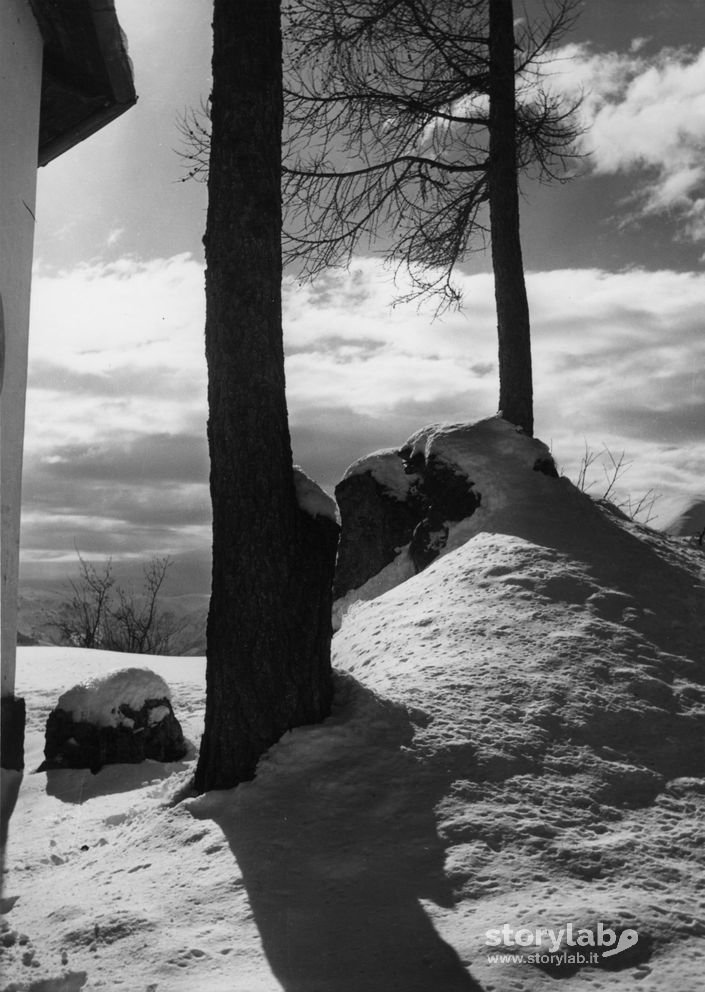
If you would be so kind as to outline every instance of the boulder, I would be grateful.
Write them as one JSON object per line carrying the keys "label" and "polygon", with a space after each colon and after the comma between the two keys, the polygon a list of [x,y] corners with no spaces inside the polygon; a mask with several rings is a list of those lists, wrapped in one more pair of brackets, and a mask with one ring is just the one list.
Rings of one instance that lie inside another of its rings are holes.
{"label": "boulder", "polygon": [[432,456],[427,459],[407,442],[404,447],[375,453],[355,463],[347,471],[335,491],[341,517],[342,531],[335,576],[334,597],[338,599],[363,586],[404,553],[416,572],[421,571],[439,555],[447,542],[450,523],[470,517],[480,503],[480,496],[474,492],[472,481],[456,468]]}
{"label": "boulder", "polygon": [[[409,545],[420,518],[415,487],[416,478],[406,477],[404,462],[396,451],[378,452],[351,467],[336,487],[335,493],[341,516],[342,530],[336,566],[334,585],[334,598],[339,599],[351,590],[359,588],[393,561],[402,548]],[[390,478],[396,478],[397,486],[388,485]],[[385,475],[378,470],[383,464]]]}
{"label": "boulder", "polygon": [[55,709],[48,716],[45,735],[45,760],[39,770],[62,768],[89,768],[94,774],[107,764],[122,763],[138,763],[148,758],[164,762],[180,760],[186,753],[187,747],[180,724],[173,711],[169,689],[165,681],[148,669],[129,668],[113,672],[101,678],[77,685],[61,696]]}
{"label": "boulder", "polygon": [[413,534],[409,550],[416,572],[421,571],[437,558],[447,546],[451,525],[472,516],[481,503],[481,497],[474,487],[474,482],[455,466],[449,464],[432,454],[427,457],[417,451],[408,443],[399,451],[408,471],[414,471],[419,477],[418,489],[422,499],[418,502],[419,518]]}
{"label": "boulder", "polygon": [[[497,416],[475,424],[431,425],[412,435],[402,447],[377,452],[352,464],[335,490],[342,526],[334,587],[334,622],[337,626],[345,610],[355,601],[374,598],[428,567],[439,556],[455,548],[489,523],[493,513],[507,501],[500,484],[507,461],[511,463],[512,474],[529,472],[559,478],[554,462],[546,446]],[[466,524],[481,509],[476,526]]]}

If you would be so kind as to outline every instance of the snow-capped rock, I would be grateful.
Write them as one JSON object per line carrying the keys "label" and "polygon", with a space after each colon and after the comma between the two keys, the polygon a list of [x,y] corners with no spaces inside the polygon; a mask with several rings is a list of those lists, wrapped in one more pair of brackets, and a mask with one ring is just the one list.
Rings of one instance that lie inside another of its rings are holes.
{"label": "snow-capped rock", "polygon": [[180,724],[173,712],[169,687],[163,678],[147,668],[130,667],[113,671],[78,684],[61,695],[55,708],[49,715],[46,726],[45,761],[42,768],[89,768],[95,772],[106,764],[123,763],[137,763],[149,758],[161,761],[175,761],[183,757],[187,750]]}
{"label": "snow-capped rock", "polygon": [[419,475],[406,473],[403,461],[396,450],[375,453],[366,459],[362,459],[349,468],[336,488],[336,500],[340,509],[343,525],[336,567],[334,594],[336,600],[353,590],[357,590],[388,566],[409,544],[420,515],[420,495],[417,489]]}
{"label": "snow-capped rock", "polygon": [[557,478],[557,472],[548,448],[541,442],[526,435],[498,416],[472,424],[430,425],[413,434],[401,448],[377,452],[352,464],[336,488],[336,499],[341,511],[342,529],[334,589],[336,626],[345,610],[355,601],[372,599],[427,567],[432,561],[463,543],[473,534],[492,526],[497,514],[514,503],[512,492],[525,485],[529,472]]}
{"label": "snow-capped rock", "polygon": [[325,517],[338,524],[338,513],[335,500],[323,490],[321,486],[312,479],[298,466],[293,467],[295,489],[298,506],[305,512],[313,517]]}

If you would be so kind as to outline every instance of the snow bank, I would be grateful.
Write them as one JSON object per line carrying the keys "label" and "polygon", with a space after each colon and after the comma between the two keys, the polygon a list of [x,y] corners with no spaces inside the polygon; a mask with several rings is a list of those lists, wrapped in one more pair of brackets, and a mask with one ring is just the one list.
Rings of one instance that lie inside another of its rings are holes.
{"label": "snow bank", "polygon": [[339,522],[338,509],[335,500],[328,494],[298,466],[294,466],[294,478],[297,500],[299,507],[312,517],[324,516],[337,523]]}
{"label": "snow bank", "polygon": [[[321,725],[296,728],[267,752],[252,783],[178,803],[193,773],[193,753],[179,766],[148,763],[25,775],[10,829],[5,878],[4,984],[16,989],[150,989],[172,992],[279,992],[285,990],[496,992],[657,992],[702,989],[705,798],[703,666],[705,563],[701,550],[611,516],[562,480],[522,470],[522,485],[484,487],[509,501],[491,517],[497,524],[376,601],[356,607],[333,642],[337,666],[343,670],[332,716]],[[535,964],[491,958],[487,937],[488,929],[594,927],[598,923],[639,932],[634,958],[620,953],[609,968],[587,966],[550,973]],[[67,681],[108,670],[109,653],[29,646],[18,650],[18,692],[27,699],[27,767],[40,761],[45,715]],[[172,684],[192,741],[202,732],[205,675],[203,659],[151,659],[150,664]]]}
{"label": "snow bank", "polygon": [[[119,711],[121,704],[126,704],[131,710],[140,710],[148,700],[171,699],[170,689],[164,679],[148,668],[130,667],[116,670],[103,675],[96,676],[74,686],[60,696],[57,707],[72,715],[74,722],[87,722],[99,726],[110,726],[129,725],[131,721]],[[165,716],[168,710],[162,707]]]}

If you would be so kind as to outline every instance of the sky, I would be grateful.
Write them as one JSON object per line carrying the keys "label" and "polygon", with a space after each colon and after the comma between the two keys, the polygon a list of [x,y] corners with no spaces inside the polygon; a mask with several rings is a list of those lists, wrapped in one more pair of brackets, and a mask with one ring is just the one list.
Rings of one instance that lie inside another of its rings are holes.
{"label": "sky", "polygon": [[[210,82],[210,2],[203,0],[116,0],[134,67],[139,104],[103,130],[39,171],[24,477],[22,555],[26,568],[74,562],[76,547],[92,558],[139,559],[156,553],[203,560],[210,550],[202,236],[205,221],[206,187],[184,181],[177,118],[208,95]],[[589,0],[550,71],[556,87],[583,95],[584,159],[572,183],[522,189],[522,237],[532,318],[536,435],[550,445],[560,469],[575,478],[584,451],[625,453],[624,492],[637,499],[649,489],[661,495],[661,519],[676,499],[705,495],[705,6],[698,0]],[[493,285],[488,259],[475,255],[457,276],[464,308],[434,321],[432,307],[391,306],[398,291],[379,257],[357,257],[348,271],[332,270],[314,284],[301,285],[287,273],[283,290],[288,399],[295,461],[330,491],[354,459],[382,447],[398,447],[418,428],[430,422],[478,420],[496,413],[498,385]],[[598,458],[593,493],[605,487]]]}

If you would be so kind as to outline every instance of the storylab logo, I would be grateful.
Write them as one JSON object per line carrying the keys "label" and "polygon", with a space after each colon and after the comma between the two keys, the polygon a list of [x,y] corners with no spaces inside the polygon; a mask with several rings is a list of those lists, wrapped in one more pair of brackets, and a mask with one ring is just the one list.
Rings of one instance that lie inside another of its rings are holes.
{"label": "storylab logo", "polygon": [[515,963],[564,965],[596,965],[605,959],[614,958],[637,945],[639,938],[638,932],[632,928],[617,931],[598,922],[595,928],[577,928],[571,923],[559,928],[538,927],[534,928],[523,927],[515,928],[508,924],[486,931],[486,946],[497,950],[488,952],[488,963]]}

